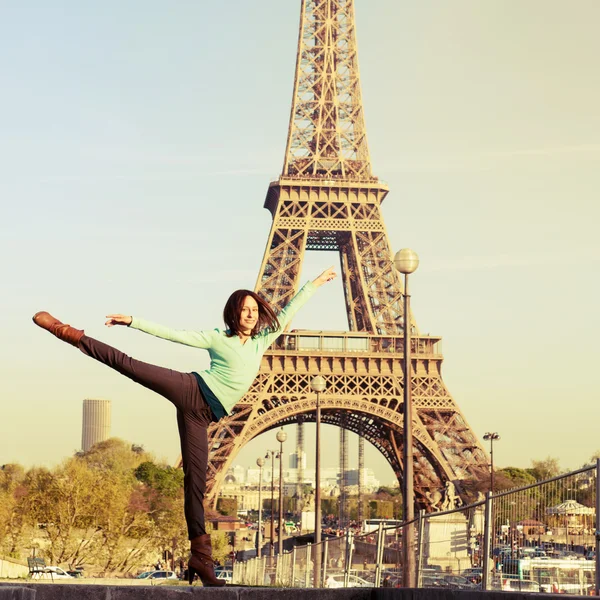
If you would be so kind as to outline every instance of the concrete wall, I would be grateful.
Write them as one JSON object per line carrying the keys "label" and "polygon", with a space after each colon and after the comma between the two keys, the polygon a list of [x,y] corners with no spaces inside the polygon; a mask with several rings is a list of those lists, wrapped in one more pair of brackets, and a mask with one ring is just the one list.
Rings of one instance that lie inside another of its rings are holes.
{"label": "concrete wall", "polygon": [[222,588],[204,588],[200,586],[143,586],[101,586],[74,584],[33,583],[20,586],[0,583],[0,600],[183,600],[203,597],[207,600],[371,600],[372,590],[368,588],[334,589],[298,589],[248,588],[229,586]]}
{"label": "concrete wall", "polygon": [[[539,600],[564,600],[564,596],[545,594],[527,594],[515,592],[493,592],[440,590],[430,589],[385,589],[359,588],[337,589],[299,589],[253,588],[229,586],[222,588],[209,588],[182,586],[107,586],[78,584],[36,583],[31,582],[20,585],[0,583],[0,600],[183,600],[204,597],[205,600],[531,600],[535,598]],[[568,598],[583,598],[575,595]]]}
{"label": "concrete wall", "polygon": [[11,579],[15,578],[24,577],[28,575],[28,569],[27,565],[15,560],[4,558],[0,558],[0,578],[6,578]]}

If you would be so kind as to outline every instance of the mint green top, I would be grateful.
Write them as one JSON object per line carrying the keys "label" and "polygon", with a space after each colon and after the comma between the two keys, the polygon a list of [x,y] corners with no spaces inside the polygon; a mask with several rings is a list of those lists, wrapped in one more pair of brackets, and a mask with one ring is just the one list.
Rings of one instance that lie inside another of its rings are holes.
{"label": "mint green top", "polygon": [[278,315],[280,327],[275,333],[262,332],[242,344],[238,335],[227,337],[228,330],[219,329],[200,331],[175,330],[134,317],[130,327],[161,338],[182,344],[208,350],[211,362],[208,369],[198,373],[223,406],[227,414],[249,389],[259,370],[263,354],[282,332],[295,314],[314,293],[317,288],[312,282],[308,282],[302,288]]}

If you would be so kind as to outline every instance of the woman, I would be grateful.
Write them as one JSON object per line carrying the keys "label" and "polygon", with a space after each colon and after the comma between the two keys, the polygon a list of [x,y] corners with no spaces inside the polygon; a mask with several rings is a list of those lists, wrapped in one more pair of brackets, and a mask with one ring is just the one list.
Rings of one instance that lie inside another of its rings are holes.
{"label": "woman", "polygon": [[82,352],[168,399],[176,406],[184,474],[184,509],[192,553],[188,566],[188,577],[191,585],[197,572],[204,586],[221,586],[226,582],[215,577],[210,539],[205,529],[203,503],[206,486],[208,455],[207,429],[210,423],[226,416],[247,391],[259,371],[262,355],[285,328],[299,308],[312,296],[317,288],[336,277],[335,269],[329,268],[312,282],[308,282],[277,316],[269,305],[254,292],[247,290],[238,290],[231,295],[226,304],[223,315],[226,330],[188,331],[174,330],[136,318],[120,314],[107,315],[107,327],[118,325],[127,326],[170,341],[208,350],[211,360],[209,369],[200,372],[183,373],[137,361],[114,348],[87,336],[84,332],[62,323],[46,312],[38,312],[33,318],[34,322],[60,339],[79,348]]}

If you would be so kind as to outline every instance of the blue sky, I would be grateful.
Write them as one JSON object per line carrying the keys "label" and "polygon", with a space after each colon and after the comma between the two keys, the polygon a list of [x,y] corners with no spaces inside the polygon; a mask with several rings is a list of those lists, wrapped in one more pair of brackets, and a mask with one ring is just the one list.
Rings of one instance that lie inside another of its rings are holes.
{"label": "blue sky", "polygon": [[[103,328],[104,316],[110,312],[132,313],[173,327],[193,329],[219,327],[222,307],[232,289],[254,286],[271,223],[269,213],[262,207],[268,184],[281,171],[290,110],[300,2],[269,0],[217,3],[140,1],[84,3],[33,1],[3,5],[0,21],[0,194],[3,216],[0,225],[3,342],[0,346],[0,463],[55,464],[80,447],[82,399],[107,397],[113,401],[113,434],[143,445],[170,462],[178,456],[178,441],[172,406],[57,341],[31,325],[31,316],[42,308],[141,359],[184,371],[205,367],[205,354],[129,331]],[[423,1],[355,0],[363,98],[374,172],[392,188],[382,208],[393,248],[412,247],[422,260],[411,282],[413,309],[421,331],[443,336],[444,379],[476,435],[498,430],[502,438],[495,450],[497,465],[529,466],[531,460],[554,456],[566,467],[577,467],[600,447],[596,434],[598,309],[600,146],[599,2],[591,0],[568,3],[555,0]],[[295,327],[346,329],[342,289],[336,281],[298,315]],[[327,254],[308,254],[304,265],[307,279],[336,260]],[[252,441],[240,462],[251,465],[275,433]],[[371,448],[366,460],[385,481],[392,473]],[[326,454],[335,463],[338,435],[330,435],[332,450]]]}

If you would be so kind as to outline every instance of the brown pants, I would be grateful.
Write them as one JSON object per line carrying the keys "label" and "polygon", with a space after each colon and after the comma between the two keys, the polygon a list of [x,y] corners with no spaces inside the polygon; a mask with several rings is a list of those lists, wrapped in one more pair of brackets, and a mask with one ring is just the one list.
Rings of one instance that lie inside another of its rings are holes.
{"label": "brown pants", "polygon": [[177,409],[177,417],[184,473],[184,511],[190,540],[206,533],[205,527],[203,502],[206,488],[208,457],[208,445],[207,430],[212,418],[212,413],[203,396],[194,375],[156,366],[133,359],[116,349],[85,335],[80,339],[79,348],[84,353],[149,389],[161,395],[174,404]]}

